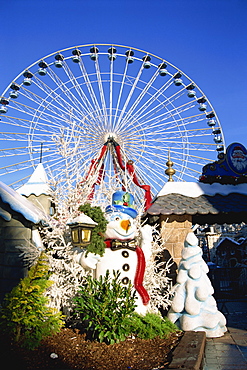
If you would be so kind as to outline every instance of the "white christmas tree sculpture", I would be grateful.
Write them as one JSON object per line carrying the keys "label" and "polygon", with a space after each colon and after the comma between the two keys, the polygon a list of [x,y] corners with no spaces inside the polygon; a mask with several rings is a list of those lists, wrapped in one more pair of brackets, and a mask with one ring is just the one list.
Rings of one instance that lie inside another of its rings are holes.
{"label": "white christmas tree sculpture", "polygon": [[207,275],[208,271],[208,267],[202,258],[202,251],[198,244],[198,239],[191,231],[186,238],[182,252],[182,258],[179,265],[178,271],[177,282],[174,288],[175,292],[171,307],[168,313],[168,318],[173,322],[179,324],[180,328],[185,331],[205,331],[207,337],[219,337],[223,335],[226,330],[226,320],[224,316],[217,308],[216,302],[212,295],[214,291],[210,281]]}

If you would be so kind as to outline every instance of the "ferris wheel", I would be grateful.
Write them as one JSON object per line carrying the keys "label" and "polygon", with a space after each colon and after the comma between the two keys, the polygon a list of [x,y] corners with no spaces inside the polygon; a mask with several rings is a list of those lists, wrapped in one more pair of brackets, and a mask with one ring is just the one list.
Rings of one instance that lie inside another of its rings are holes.
{"label": "ferris wheel", "polygon": [[203,166],[225,151],[223,132],[215,111],[208,99],[199,87],[182,71],[164,59],[148,52],[127,46],[106,44],[89,44],[63,49],[48,55],[30,65],[15,78],[0,96],[0,180],[15,188],[19,187],[26,182],[39,162],[43,163],[53,186],[64,186],[68,183],[78,185],[91,196],[97,188],[106,194],[120,186],[128,188],[134,184],[147,193],[147,187],[151,185],[151,195],[157,194],[167,180],[165,173],[168,156],[172,161],[176,172],[172,178],[176,181],[194,181],[198,179]]}

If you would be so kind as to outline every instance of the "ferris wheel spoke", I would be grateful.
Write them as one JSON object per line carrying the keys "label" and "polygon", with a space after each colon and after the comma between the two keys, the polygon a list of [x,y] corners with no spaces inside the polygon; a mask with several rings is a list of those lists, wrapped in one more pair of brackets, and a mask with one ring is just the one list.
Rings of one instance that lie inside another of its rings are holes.
{"label": "ferris wheel spoke", "polygon": [[[48,74],[51,80],[52,80],[56,87],[57,88],[53,89],[52,90],[53,93],[55,90],[55,93],[58,99],[61,95],[62,97],[61,93],[67,98],[70,103],[70,109],[72,104],[74,108],[76,108],[80,113],[80,109],[82,109],[81,104],[77,97],[72,93],[71,88],[68,87],[68,81],[64,81],[59,77],[57,73],[55,73],[53,69],[49,68]],[[60,95],[57,91],[61,91]]]}
{"label": "ferris wheel spoke", "polygon": [[[156,79],[159,75],[158,70],[157,69],[155,72],[149,80],[145,85],[143,89],[142,89],[140,93],[135,100],[132,105],[129,109],[126,115],[122,121],[122,126],[125,125],[126,121],[132,116],[132,117],[136,118],[136,112],[134,115],[133,112],[134,112],[136,108],[140,103],[147,93],[148,91],[151,87]],[[144,102],[143,107],[144,110],[146,108],[144,108],[146,104]],[[142,67],[143,69],[143,66]],[[133,113],[133,116],[132,115]],[[121,126],[120,127],[121,129]]]}
{"label": "ferris wheel spoke", "polygon": [[[80,117],[82,110],[87,116],[88,112],[83,104],[80,104],[80,100],[77,99],[77,104],[72,105],[72,101],[75,100],[71,95],[67,94],[67,101],[60,92],[58,94],[59,88],[56,84],[53,88],[50,87],[35,75],[34,84],[39,90],[45,94],[45,98],[36,94],[31,93],[29,90],[25,89],[26,94],[27,98],[29,93],[31,97],[34,94],[36,100],[38,100],[37,104],[41,104],[41,106],[45,106],[45,109],[49,110],[54,113],[60,115],[63,113],[63,116],[66,117],[68,113],[73,111],[77,113]],[[51,76],[50,75],[49,70],[47,77]],[[52,81],[52,76],[51,79]]]}
{"label": "ferris wheel spoke", "polygon": [[[184,157],[185,163],[184,161],[183,165],[180,159],[181,158],[175,157],[174,158],[174,164],[173,166],[175,170],[177,165],[177,168],[181,167],[182,166],[183,166],[191,170],[192,170],[192,167],[190,168],[188,167],[189,163],[191,166],[193,165],[197,165],[198,163],[198,161],[194,160],[190,160],[192,159],[188,156],[190,155],[185,155]],[[200,171],[197,171],[197,173],[200,173]],[[201,164],[201,159],[200,162]]]}
{"label": "ferris wheel spoke", "polygon": [[[57,115],[61,115],[62,112],[64,117],[66,116],[68,111],[71,111],[71,105],[67,101],[63,99],[59,99],[59,104],[58,101],[59,95],[52,91],[46,97],[46,99],[40,95],[29,90],[22,87],[21,94],[23,96],[32,102],[36,104],[40,111],[44,110],[45,109],[53,114]],[[38,85],[34,79],[34,86],[35,84],[38,88]],[[36,80],[38,81],[37,77]],[[56,104],[53,103],[56,102]]]}
{"label": "ferris wheel spoke", "polygon": [[[179,117],[175,117],[176,113],[174,113],[174,116],[170,115],[168,116],[170,117],[157,117],[159,118],[152,122],[145,122],[145,124],[148,124],[148,130],[146,130],[146,133],[147,137],[153,136],[152,135],[152,133],[154,129],[157,133],[157,137],[159,136],[166,135],[167,130],[172,130],[173,132],[177,131],[181,133],[181,137],[183,136],[182,133],[186,134],[185,126],[186,128],[186,123],[188,126],[189,122],[185,119],[183,119],[179,114]],[[174,119],[171,121],[166,122],[166,119],[168,119],[172,117]],[[198,118],[197,121],[198,122],[202,119]]]}
{"label": "ferris wheel spoke", "polygon": [[[210,136],[213,134],[210,132],[206,130],[208,129],[203,130],[202,128],[200,131],[197,131],[191,130],[187,132],[178,132],[180,131],[166,132],[165,134],[164,141],[167,142],[167,140],[177,139],[182,140],[182,137],[187,140],[187,139],[199,137],[203,136],[205,140],[208,137],[206,136]],[[159,143],[160,141],[160,139],[154,139],[150,138],[150,142],[156,143],[155,142]]]}
{"label": "ferris wheel spoke", "polygon": [[[16,119],[18,121],[25,122],[25,126],[21,125],[24,127],[29,127],[29,129],[31,128],[34,123],[34,118],[35,116],[39,123],[39,131],[44,131],[49,132],[52,134],[61,130],[61,127],[63,127],[67,129],[67,130],[71,130],[71,127],[67,126],[64,126],[64,125],[68,119],[67,124],[71,126],[73,125],[73,123],[71,119],[66,118],[66,120],[62,118],[64,117],[54,116],[50,115],[52,114],[43,113],[43,111],[40,112],[36,109],[35,113],[32,116],[32,112],[34,112],[34,108],[30,107],[29,106],[28,113],[26,109],[26,114],[30,115],[32,118],[32,120],[28,120]],[[24,110],[23,106],[20,107],[22,108],[17,107],[19,108],[13,107],[13,108],[23,112]],[[9,117],[10,119],[8,123],[12,123],[16,125],[15,121]],[[89,127],[91,123],[87,123],[83,125],[85,126],[85,128]],[[80,130],[78,130],[78,133],[80,133]],[[39,113],[39,117],[38,115],[37,113]],[[27,108],[27,106],[24,107]]]}
{"label": "ferris wheel spoke", "polygon": [[111,58],[110,65],[110,78],[109,95],[109,123],[108,130],[111,130],[112,126],[112,117],[113,99],[113,67],[114,63],[113,58]]}
{"label": "ferris wheel spoke", "polygon": [[[149,94],[151,95],[149,99],[145,102],[143,102],[142,106],[134,113],[132,119],[141,120],[142,118],[143,120],[146,115],[150,116],[153,110],[155,114],[160,110],[165,108],[170,105],[172,105],[173,101],[177,100],[180,97],[184,95],[184,88],[176,92],[171,96],[169,98],[163,95],[164,91],[173,83],[171,77],[170,80],[165,84],[158,90],[153,94]],[[147,94],[149,89],[159,74],[157,70],[156,72],[142,91],[135,103],[129,111],[131,113],[137,106],[141,101],[143,97]],[[159,103],[151,109],[144,114],[143,114],[149,107],[150,106],[154,104],[155,103]],[[162,95],[162,101],[157,99]]]}
{"label": "ferris wheel spoke", "polygon": [[[169,129],[173,128],[173,130],[171,131],[162,129],[160,130],[156,130],[157,136],[155,137],[153,136],[152,131],[148,132],[145,133],[146,138],[148,139],[149,143],[166,141],[169,137],[170,139],[174,138],[189,137],[193,137],[200,136],[198,137],[211,136],[212,134],[212,129],[209,127],[204,127],[197,129],[193,128],[185,130],[183,129],[179,129],[179,125],[174,125],[174,127],[169,126]],[[142,134],[137,127],[136,131],[130,131],[132,132],[128,136],[133,141],[140,141],[142,138]],[[127,136],[127,132],[125,136],[128,141]]]}
{"label": "ferris wheel spoke", "polygon": [[[215,147],[215,144],[196,143],[194,141],[193,143],[184,141],[184,142],[181,141],[167,140],[166,141],[167,148],[174,148],[181,149],[186,148],[187,145],[191,152],[192,150],[197,151],[199,150],[204,152],[205,150],[208,151],[214,151]],[[145,146],[146,150],[150,149],[149,148],[149,147],[153,149],[155,147],[148,145]]]}
{"label": "ferris wheel spoke", "polygon": [[0,152],[2,156],[7,157],[14,157],[20,155],[26,155],[26,146],[18,147],[12,148],[14,147],[8,148],[0,149]]}
{"label": "ferris wheel spoke", "polygon": [[[194,155],[190,153],[186,153],[185,151],[184,156],[187,157],[188,157],[192,164],[193,163],[204,163],[204,164],[209,162],[210,160],[210,158],[203,157],[198,155]],[[180,158],[181,156],[181,152],[174,150],[176,149],[171,148],[170,152],[172,155],[171,159],[172,157],[172,160],[174,155],[174,158]]]}
{"label": "ferris wheel spoke", "polygon": [[[20,170],[19,166],[22,165],[22,169],[27,169],[29,168],[32,161],[33,160],[29,159],[28,160],[17,162],[16,162],[12,164],[8,164],[4,166],[0,167],[0,171],[3,170],[7,170],[8,174]],[[4,175],[4,172],[3,174],[0,175]]]}
{"label": "ferris wheel spoke", "polygon": [[[12,182],[8,185],[11,187],[19,188],[22,185],[30,178],[30,175],[26,175],[28,176],[25,176],[18,178],[18,180]],[[1,173],[0,175],[1,177]],[[19,186],[16,186],[17,185]]]}
{"label": "ferris wheel spoke", "polygon": [[[68,64],[69,63],[64,63],[64,70],[68,77],[75,90],[80,98],[79,103],[80,103],[80,100],[81,100],[83,104],[80,104],[81,110],[85,110],[85,113],[93,118],[94,109],[92,105],[81,87],[83,85],[78,83],[78,78],[75,77]],[[80,67],[82,67],[82,62],[80,59]]]}
{"label": "ferris wheel spoke", "polygon": [[[74,112],[78,112],[78,115],[81,116],[81,110],[85,112],[83,113],[90,116],[93,120],[92,116],[93,117],[90,111],[86,110],[85,111],[85,106],[81,104],[80,100],[76,97],[68,86],[68,82],[64,82],[52,69],[49,69],[49,76],[51,79],[56,85],[56,92],[57,98],[60,102],[60,96],[62,96],[62,93],[68,99],[67,104],[67,108],[69,111],[74,110],[76,111]],[[62,92],[59,95],[58,91]],[[65,99],[62,100],[65,101]]]}
{"label": "ferris wheel spoke", "polygon": [[1,133],[2,136],[0,140],[2,143],[3,145],[5,141],[20,141],[27,142],[27,139],[25,134],[15,133],[9,132],[5,132],[7,133]]}
{"label": "ferris wheel spoke", "polygon": [[[159,99],[157,106],[156,104],[152,109],[151,109],[144,114],[138,116],[137,113],[134,115],[135,119],[139,120],[143,120],[145,117],[145,120],[146,122],[148,117],[150,119],[152,116],[154,120],[155,119],[157,115],[158,112],[164,109],[166,109],[166,112],[162,114],[169,114],[171,111],[172,110],[167,108],[170,104],[174,109],[178,108],[177,109],[180,107],[174,107],[173,102],[173,100],[170,98],[165,97],[165,100],[160,101]],[[146,107],[146,104],[143,105],[142,109],[140,109],[140,113],[142,113],[150,106],[153,101],[149,101]],[[195,106],[195,102],[193,101],[191,101],[186,104],[189,105],[191,109],[192,108]],[[176,97],[177,100],[181,95],[177,97],[178,91],[176,94],[174,94],[174,102]]]}
{"label": "ferris wheel spoke", "polygon": [[151,175],[151,172],[149,172],[153,169],[149,167],[144,165],[143,168],[138,168],[137,175],[138,178],[146,178],[146,180],[144,182],[142,179],[142,183],[145,184],[149,185],[151,186],[151,190],[153,193],[153,188],[160,185],[160,182],[165,179],[165,176],[162,176],[160,172],[154,179]]}
{"label": "ferris wheel spoke", "polygon": [[123,92],[125,84],[127,73],[128,67],[128,63],[125,63],[124,71],[122,77],[120,85],[119,94],[118,92],[118,97],[116,105],[114,119],[113,124],[113,128],[118,129],[117,123],[117,119],[119,110],[120,104],[121,101],[123,96]]}
{"label": "ferris wheel spoke", "polygon": [[[7,125],[16,126],[20,128],[28,129],[29,132],[29,130],[32,125],[33,122],[33,117],[31,113],[33,111],[31,110],[30,109],[30,113],[25,112],[24,108],[22,105],[20,109],[16,107],[12,106],[12,108],[16,111],[21,112],[23,113],[24,111],[26,115],[30,115],[32,118],[32,119],[26,119],[18,117],[9,116],[5,116],[5,119],[1,122]],[[42,124],[42,126],[46,126],[48,128],[52,129],[52,127],[57,125],[58,129],[64,123],[64,119],[63,121],[60,117],[57,117],[57,119],[61,119],[60,124],[57,124],[55,121],[55,116],[54,119],[46,120],[43,119],[44,121]],[[44,123],[46,121],[48,123]]]}
{"label": "ferris wheel spoke", "polygon": [[[188,166],[189,161],[187,162],[186,163],[186,167],[181,164],[181,162],[176,162],[175,158],[173,167],[176,170],[180,169],[180,173],[181,172],[183,171],[183,167],[189,171],[189,175],[191,178],[195,178],[199,176],[197,175],[200,175],[200,171]],[[158,164],[153,161],[152,166],[156,165],[155,166],[155,167],[160,175],[158,175],[159,179],[163,182],[164,182],[165,176],[165,169],[167,168],[160,166],[162,165]],[[150,174],[150,172],[151,166],[146,166],[144,162],[144,172],[145,174],[148,170]],[[157,180],[155,181],[152,180],[154,179],[150,179],[152,182],[157,184]],[[194,164],[196,163],[191,163]]]}
{"label": "ferris wheel spoke", "polygon": [[[141,76],[143,71],[143,65],[141,65],[130,90],[127,96],[124,104],[120,114],[117,122],[116,125],[117,128],[121,128],[121,126],[122,122],[121,122],[124,115],[126,111],[128,105],[133,94]],[[126,64],[128,63],[126,60]]]}
{"label": "ferris wheel spoke", "polygon": [[[187,162],[186,165],[182,164],[180,164],[175,161],[174,163],[174,167],[175,169],[177,165],[178,170],[179,168],[182,175],[184,172],[184,171],[188,171],[188,175],[189,177],[197,180],[201,173],[198,169],[188,166]],[[181,176],[181,175],[179,176],[180,178]]]}
{"label": "ferris wheel spoke", "polygon": [[50,127],[56,126],[59,127],[64,123],[64,117],[60,115],[61,116],[57,115],[55,116],[51,114],[30,106],[17,102],[15,102],[12,106],[11,108],[21,113],[22,113],[33,118],[28,121],[32,123],[34,119],[34,117],[38,116],[38,114],[42,117],[42,121],[50,123]]}
{"label": "ferris wheel spoke", "polygon": [[55,179],[60,176],[62,170],[63,174],[64,172],[64,168],[65,158],[62,156],[55,155],[50,154],[46,154],[42,156],[42,163],[47,164],[49,164],[49,169],[54,175],[54,179]]}
{"label": "ferris wheel spoke", "polygon": [[[186,161],[189,161],[194,164],[202,162],[203,164],[208,163],[211,159],[197,155],[195,155],[191,154],[190,149],[186,150],[181,146],[180,150],[178,151],[179,148],[175,148],[174,146],[166,146],[168,147],[162,149],[161,151],[156,148],[156,155],[154,158],[153,153],[153,149],[152,147],[149,151],[148,148],[145,152],[145,157],[143,161],[143,162],[147,163],[151,163],[151,167],[154,163],[158,163],[157,160],[157,156],[162,164],[162,169],[168,158],[168,151],[169,149],[172,156],[172,160],[174,158],[186,159]],[[133,154],[136,153],[136,156],[135,155],[130,159],[137,160],[140,162],[139,156],[140,158],[140,151],[136,150],[136,152],[133,149],[132,152]],[[194,149],[195,150],[198,152],[198,150]]]}
{"label": "ferris wheel spoke", "polygon": [[[149,158],[146,157],[145,160],[144,160],[140,163],[142,163],[141,169],[139,166],[138,168],[136,172],[137,172],[137,176],[140,178],[144,177],[149,178],[149,175],[146,174],[151,174],[154,167],[159,170],[157,175],[156,180],[151,178],[151,176],[148,183],[152,185],[156,184],[157,186],[159,183],[158,179],[159,180],[164,180],[165,176],[165,174],[163,174],[165,169],[164,166],[161,165],[160,162],[158,164],[157,162],[153,157]],[[167,157],[163,159],[165,160],[166,159],[167,161]]]}
{"label": "ferris wheel spoke", "polygon": [[15,126],[19,127],[20,129],[24,128],[25,129],[29,129],[30,125],[30,120],[20,118],[16,118],[11,116],[5,115],[4,119],[1,119],[2,126],[3,128],[3,125],[8,127],[8,125]]}
{"label": "ferris wheel spoke", "polygon": [[102,106],[103,116],[102,118],[104,122],[104,125],[107,129],[108,125],[107,118],[108,116],[106,108],[105,96],[103,87],[102,82],[101,76],[100,67],[98,59],[98,57],[95,62],[95,67],[97,79],[99,92],[100,96],[101,106]]}
{"label": "ferris wheel spoke", "polygon": [[200,113],[200,114],[189,116],[188,116],[185,118],[180,117],[179,119],[176,119],[176,124],[174,124],[174,120],[170,121],[164,123],[164,127],[159,125],[160,121],[156,122],[155,122],[149,126],[152,130],[154,127],[157,131],[158,128],[158,132],[162,133],[169,129],[171,129],[179,127],[186,127],[189,125],[193,125],[202,121],[204,121],[205,117],[205,115]]}
{"label": "ferris wheel spoke", "polygon": [[[182,120],[181,114],[193,108],[193,107],[190,102],[188,102],[168,111],[166,111],[161,114],[157,115],[157,112],[153,112],[153,117],[148,119],[147,118],[144,120],[145,124],[148,124],[151,131],[152,127],[153,126],[157,126],[157,124],[162,125],[162,124],[166,125],[165,121],[169,119],[171,117],[173,118],[173,122],[181,121],[183,125],[183,123],[184,117]],[[128,125],[125,127],[128,128]]]}
{"label": "ferris wheel spoke", "polygon": [[[165,90],[167,90],[172,84],[173,82],[171,77],[162,87],[153,94],[150,94],[150,96],[149,100],[145,103],[137,110],[133,116],[136,120],[139,120],[143,118],[148,114],[152,113],[154,110],[154,114],[156,114],[158,111],[163,109],[166,105],[164,104],[164,100],[160,101],[159,99],[158,101],[159,96],[163,94]],[[159,102],[159,104],[158,104],[148,111],[145,115],[141,116],[138,114],[142,114],[145,110],[147,110],[149,106],[150,106],[155,103],[153,102]],[[168,99],[169,98],[165,97],[165,101],[168,101]]]}
{"label": "ferris wheel spoke", "polygon": [[84,64],[81,59],[79,64],[83,79],[84,79],[86,87],[92,102],[92,109],[90,117],[94,117],[94,114],[92,114],[96,111],[99,112],[101,111],[97,98],[95,94],[94,87],[93,89],[92,83],[87,72],[87,70]]}
{"label": "ferris wheel spoke", "polygon": [[[185,112],[193,108],[193,104],[192,106],[190,101],[179,106],[173,108],[168,111],[163,113],[164,114],[159,115],[158,118],[162,117],[162,120],[166,121],[165,120],[172,116],[174,120],[180,119],[180,115]],[[155,117],[151,119],[147,119],[144,121],[148,122],[152,122]],[[179,116],[179,118],[176,117]]]}

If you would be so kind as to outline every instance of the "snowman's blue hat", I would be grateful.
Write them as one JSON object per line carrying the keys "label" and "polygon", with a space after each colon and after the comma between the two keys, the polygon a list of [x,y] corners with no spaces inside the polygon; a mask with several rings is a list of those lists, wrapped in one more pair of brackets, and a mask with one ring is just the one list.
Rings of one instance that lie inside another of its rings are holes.
{"label": "snowman's blue hat", "polygon": [[106,209],[106,213],[119,212],[125,213],[132,217],[132,218],[136,218],[138,214],[138,213],[135,208],[134,203],[134,199],[133,195],[127,192],[122,191],[118,191],[112,194],[112,205],[107,206]]}

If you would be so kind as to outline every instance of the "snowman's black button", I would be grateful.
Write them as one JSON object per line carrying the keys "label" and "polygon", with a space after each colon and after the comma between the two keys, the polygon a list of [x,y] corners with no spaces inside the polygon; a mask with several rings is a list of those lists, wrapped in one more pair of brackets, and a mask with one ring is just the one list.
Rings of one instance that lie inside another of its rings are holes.
{"label": "snowman's black button", "polygon": [[125,250],[126,251],[122,251],[122,255],[124,258],[128,258],[129,256],[129,252]]}
{"label": "snowman's black button", "polygon": [[127,284],[129,283],[129,278],[128,277],[124,277],[122,280],[122,283],[126,285]]}
{"label": "snowman's black button", "polygon": [[123,271],[129,271],[130,268],[129,264],[124,264],[122,267]]}

